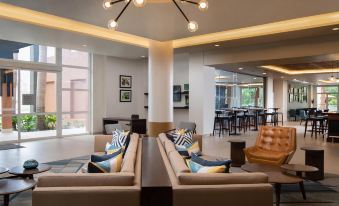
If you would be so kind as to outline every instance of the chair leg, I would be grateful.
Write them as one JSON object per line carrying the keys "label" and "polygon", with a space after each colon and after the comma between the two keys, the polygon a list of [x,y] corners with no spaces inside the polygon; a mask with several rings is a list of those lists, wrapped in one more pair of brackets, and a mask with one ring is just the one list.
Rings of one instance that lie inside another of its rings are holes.
{"label": "chair leg", "polygon": [[304,138],[306,137],[307,128],[308,124],[308,120],[307,119],[305,125]]}

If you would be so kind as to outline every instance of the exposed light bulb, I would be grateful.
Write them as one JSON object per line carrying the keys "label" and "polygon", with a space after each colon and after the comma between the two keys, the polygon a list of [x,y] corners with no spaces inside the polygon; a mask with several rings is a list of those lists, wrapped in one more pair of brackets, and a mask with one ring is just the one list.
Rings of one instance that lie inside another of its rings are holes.
{"label": "exposed light bulb", "polygon": [[193,21],[190,21],[188,24],[188,29],[190,32],[194,32],[198,30],[198,26],[197,22]]}
{"label": "exposed light bulb", "polygon": [[335,79],[333,75],[329,78],[331,80],[329,81],[334,81]]}
{"label": "exposed light bulb", "polygon": [[201,0],[199,3],[199,8],[198,6],[199,10],[204,11],[206,11],[208,8],[208,1],[206,0]]}
{"label": "exposed light bulb", "polygon": [[125,2],[126,4],[130,2],[130,0],[125,0]]}
{"label": "exposed light bulb", "polygon": [[104,9],[108,9],[112,8],[111,1],[112,0],[104,0],[103,3],[103,7]]}
{"label": "exposed light bulb", "polygon": [[137,7],[142,7],[146,4],[146,0],[133,0],[134,5]]}
{"label": "exposed light bulb", "polygon": [[113,19],[109,21],[108,24],[108,28],[111,29],[115,30],[118,26],[118,22],[117,22]]}

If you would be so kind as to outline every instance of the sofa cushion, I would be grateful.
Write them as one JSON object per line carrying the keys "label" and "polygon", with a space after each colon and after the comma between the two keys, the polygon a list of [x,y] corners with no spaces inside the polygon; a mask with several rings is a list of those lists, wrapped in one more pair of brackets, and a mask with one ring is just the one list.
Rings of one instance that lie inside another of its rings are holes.
{"label": "sofa cushion", "polygon": [[161,133],[160,135],[159,133],[159,137],[161,144],[162,142],[163,147],[165,145],[165,141],[168,140],[168,139],[165,133]]}
{"label": "sofa cushion", "polygon": [[216,173],[212,174],[200,173],[182,173],[177,176],[181,185],[211,185],[232,184],[250,184],[267,183],[268,181],[268,177],[266,174],[262,173]]}
{"label": "sofa cushion", "polygon": [[130,142],[123,159],[121,171],[122,172],[134,173],[135,171],[135,164],[137,155],[137,151],[139,140],[139,135],[135,133],[133,134],[132,134],[130,138]]}
{"label": "sofa cushion", "polygon": [[109,173],[120,172],[121,168],[122,161],[123,157],[121,156],[124,154],[120,153],[114,157],[104,161],[98,162],[90,162],[88,165],[88,172],[91,173]]}
{"label": "sofa cushion", "polygon": [[203,166],[191,160],[187,159],[186,161],[189,168],[192,173],[224,173],[226,171],[226,167],[225,165],[217,166]]}
{"label": "sofa cushion", "polygon": [[255,159],[262,159],[274,161],[280,161],[278,160],[283,159],[287,158],[287,155],[285,153],[272,151],[261,149],[255,147],[245,148],[245,153],[249,153],[250,156]]}
{"label": "sofa cushion", "polygon": [[169,155],[172,151],[176,151],[176,149],[174,143],[169,140],[166,140],[165,143],[165,150],[167,155]]}
{"label": "sofa cushion", "polygon": [[169,159],[172,167],[176,174],[181,173],[189,173],[190,171],[185,162],[184,158],[176,151],[172,151],[168,156]]}
{"label": "sofa cushion", "polygon": [[95,173],[62,173],[64,174],[58,173],[46,173],[39,176],[38,187],[70,187],[93,186],[131,186],[134,184],[134,180],[135,176],[131,173],[99,173],[101,174]]}

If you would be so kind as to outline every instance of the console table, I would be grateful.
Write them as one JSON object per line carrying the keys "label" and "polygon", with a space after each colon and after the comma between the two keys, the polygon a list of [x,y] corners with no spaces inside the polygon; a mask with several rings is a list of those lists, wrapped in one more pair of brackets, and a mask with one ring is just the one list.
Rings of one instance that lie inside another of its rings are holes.
{"label": "console table", "polygon": [[108,118],[103,118],[103,134],[107,134],[105,129],[105,125],[108,124],[118,124],[120,120],[121,121],[129,122],[129,124],[131,128],[130,132],[141,134],[145,134],[147,133],[147,129],[146,124],[147,126],[147,120],[145,119],[136,119],[120,117],[106,117]]}
{"label": "console table", "polygon": [[142,163],[141,194],[141,206],[172,206],[172,186],[167,172],[166,167],[162,159],[159,148],[157,144],[156,138],[150,137],[144,137],[142,141]]}

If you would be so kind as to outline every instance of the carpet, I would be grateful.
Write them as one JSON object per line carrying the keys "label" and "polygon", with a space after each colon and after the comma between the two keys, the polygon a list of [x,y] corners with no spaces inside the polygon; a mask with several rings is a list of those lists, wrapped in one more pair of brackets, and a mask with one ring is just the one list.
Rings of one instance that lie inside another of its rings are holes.
{"label": "carpet", "polygon": [[0,150],[6,150],[15,149],[24,148],[24,146],[22,146],[15,144],[3,144],[1,145],[0,143]]}

